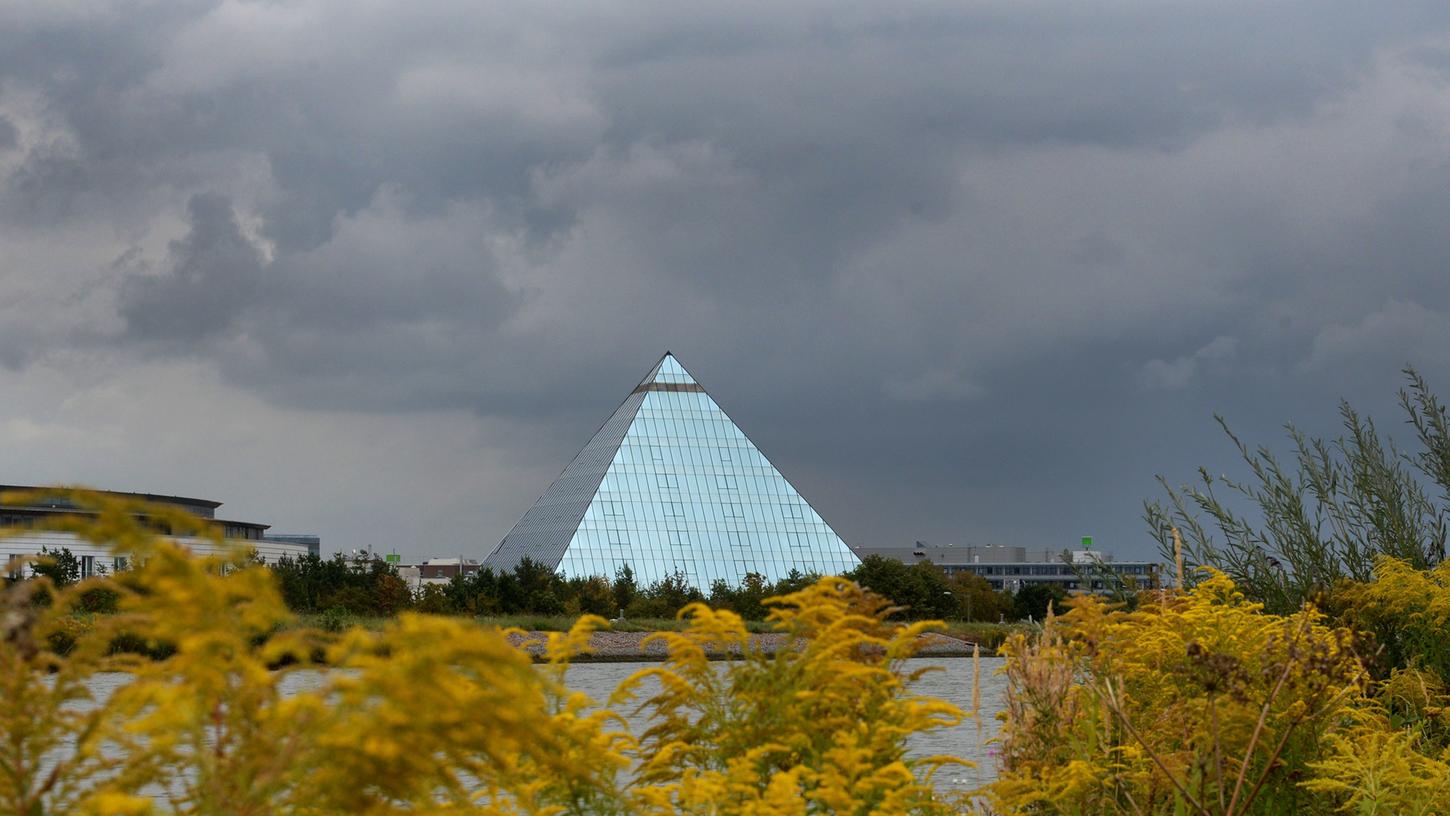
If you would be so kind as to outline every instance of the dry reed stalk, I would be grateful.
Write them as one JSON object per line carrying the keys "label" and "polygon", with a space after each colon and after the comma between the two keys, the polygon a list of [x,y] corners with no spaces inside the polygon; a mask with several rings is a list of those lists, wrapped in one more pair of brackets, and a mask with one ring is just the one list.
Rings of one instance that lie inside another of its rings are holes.
{"label": "dry reed stalk", "polygon": [[1171,528],[1174,542],[1175,552],[1176,580],[1177,587],[1181,592],[1184,588],[1183,544],[1181,536],[1177,526]]}

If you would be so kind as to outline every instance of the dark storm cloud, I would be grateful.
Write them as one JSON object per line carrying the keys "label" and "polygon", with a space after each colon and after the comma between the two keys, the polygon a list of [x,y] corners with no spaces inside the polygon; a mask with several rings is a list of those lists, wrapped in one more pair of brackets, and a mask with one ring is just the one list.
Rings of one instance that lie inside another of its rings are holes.
{"label": "dark storm cloud", "polygon": [[217,194],[195,194],[187,204],[187,235],[171,243],[161,272],[150,270],[134,250],[123,255],[115,264],[128,272],[121,281],[120,313],[127,323],[123,341],[168,355],[206,354],[239,383],[272,389],[295,402],[322,407],[367,403],[387,407],[427,407],[438,402],[467,401],[476,387],[458,375],[464,349],[482,347],[517,299],[498,282],[488,250],[470,237],[476,224],[462,217],[422,225],[400,213],[389,199],[364,215],[338,223],[331,240],[317,248],[266,262],[253,239],[243,234],[230,200]]}
{"label": "dark storm cloud", "polygon": [[85,260],[31,255],[64,288],[106,291],[68,314],[74,331],[4,317],[5,359],[18,366],[57,349],[119,346],[140,359],[192,359],[278,406],[365,412],[471,411],[482,419],[534,424],[553,447],[528,456],[566,458],[663,348],[672,346],[775,458],[823,489],[811,495],[850,538],[1069,538],[1087,529],[1134,542],[1136,502],[1156,471],[1190,473],[1197,457],[1216,455],[1210,412],[1237,411],[1254,430],[1315,413],[1318,399],[1379,392],[1405,360],[1449,374],[1446,214],[1450,214],[1450,14],[1441,3],[729,4],[598,6],[200,2],[131,4],[83,12],[41,3],[0,12],[0,237],[93,245]]}
{"label": "dark storm cloud", "polygon": [[260,294],[263,274],[261,258],[255,246],[242,234],[228,198],[214,194],[197,194],[187,202],[189,230],[185,237],[170,244],[167,269],[160,276],[132,275],[123,280],[120,311],[126,321],[129,337],[141,341],[155,341],[187,348],[230,329],[239,316],[252,308]]}

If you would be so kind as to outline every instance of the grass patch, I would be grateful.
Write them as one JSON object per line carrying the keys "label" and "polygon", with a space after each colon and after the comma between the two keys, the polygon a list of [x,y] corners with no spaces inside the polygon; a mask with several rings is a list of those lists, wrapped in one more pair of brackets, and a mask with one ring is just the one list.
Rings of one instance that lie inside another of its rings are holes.
{"label": "grass patch", "polygon": [[1025,623],[1002,623],[955,621],[948,621],[942,632],[950,636],[959,638],[979,644],[984,651],[996,652],[1009,636],[1016,633],[1034,631],[1033,625]]}

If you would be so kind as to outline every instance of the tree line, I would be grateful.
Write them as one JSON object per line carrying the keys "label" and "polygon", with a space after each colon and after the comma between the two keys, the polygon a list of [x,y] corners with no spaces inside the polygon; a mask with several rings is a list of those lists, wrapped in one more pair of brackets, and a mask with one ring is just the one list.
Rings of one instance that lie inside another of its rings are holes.
{"label": "tree line", "polygon": [[[374,556],[338,553],[326,558],[311,553],[296,557],[285,556],[270,566],[287,606],[296,613],[387,617],[409,609],[427,613],[486,617],[532,615],[573,617],[583,614],[640,619],[674,617],[686,604],[701,602],[732,611],[753,622],[766,619],[765,599],[799,592],[821,576],[794,571],[774,583],[758,573],[748,573],[736,587],[719,580],[703,593],[679,574],[642,585],[627,565],[610,578],[600,576],[564,578],[541,563],[526,558],[511,571],[498,572],[485,568],[413,590],[394,565]],[[1029,583],[1015,592],[994,590],[986,578],[968,573],[951,573],[930,562],[909,564],[872,554],[844,576],[890,601],[896,620],[934,619],[985,622],[1041,620],[1051,604],[1060,608],[1068,593],[1056,584]],[[70,586],[82,579],[80,561],[68,548],[42,549],[41,558],[30,565],[33,575],[47,577],[58,587]],[[1106,569],[1085,565],[1080,580],[1108,586],[1117,600],[1131,605],[1136,587],[1122,585],[1122,578]],[[111,593],[97,588],[87,611],[109,612]]]}
{"label": "tree line", "polygon": [[[677,574],[642,586],[627,565],[612,577],[561,577],[546,566],[526,558],[511,571],[497,573],[487,568],[454,577],[445,584],[426,584],[414,592],[393,565],[377,558],[338,553],[326,558],[312,554],[283,558],[269,566],[290,609],[297,613],[387,617],[409,609],[427,613],[492,617],[522,615],[571,616],[593,614],[611,618],[671,618],[686,605],[699,601],[735,612],[750,621],[765,620],[767,598],[798,592],[821,576],[795,571],[774,583],[758,573],[748,573],[737,587],[718,580],[704,593]],[[1057,585],[1030,584],[1015,592],[995,591],[984,577],[964,573],[951,574],[930,562],[909,564],[872,554],[846,576],[890,601],[897,620],[933,619],[990,622],[1042,619],[1051,603],[1060,607],[1067,593]],[[68,548],[45,549],[31,567],[34,575],[47,577],[58,587],[70,586],[82,579],[79,561]],[[88,611],[108,612],[110,596],[102,590],[93,591],[98,596]]]}
{"label": "tree line", "polygon": [[[593,614],[611,618],[671,618],[687,604],[703,600],[716,608],[730,609],[748,620],[764,620],[767,598],[794,593],[814,583],[820,576],[794,571],[774,583],[756,572],[746,575],[737,587],[718,580],[704,593],[678,575],[642,585],[627,565],[610,578],[601,576],[564,578],[542,564],[526,558],[511,571],[499,572],[486,568],[453,577],[445,584],[426,584],[413,593],[394,567],[380,560],[338,554],[325,558],[310,554],[295,558],[285,557],[272,566],[285,602],[296,612],[386,616],[408,609],[437,614],[484,616],[538,615],[563,616]],[[940,619],[995,622],[1030,618],[1041,619],[1050,603],[1060,603],[1067,596],[1060,587],[1033,584],[1015,593],[996,591],[983,577],[963,573],[951,574],[930,562],[908,564],[874,555],[845,575],[891,601],[898,619]]]}

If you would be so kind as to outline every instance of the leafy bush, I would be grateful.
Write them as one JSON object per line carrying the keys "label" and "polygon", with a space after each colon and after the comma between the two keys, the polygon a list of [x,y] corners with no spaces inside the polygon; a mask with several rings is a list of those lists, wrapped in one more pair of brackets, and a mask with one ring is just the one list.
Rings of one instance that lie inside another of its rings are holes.
{"label": "leafy bush", "polygon": [[350,558],[338,552],[327,560],[311,553],[296,558],[284,557],[270,567],[277,579],[280,591],[289,609],[303,613],[319,613],[334,607],[341,607],[356,615],[391,615],[408,608],[413,602],[412,594],[394,566],[374,557],[360,555]]}

